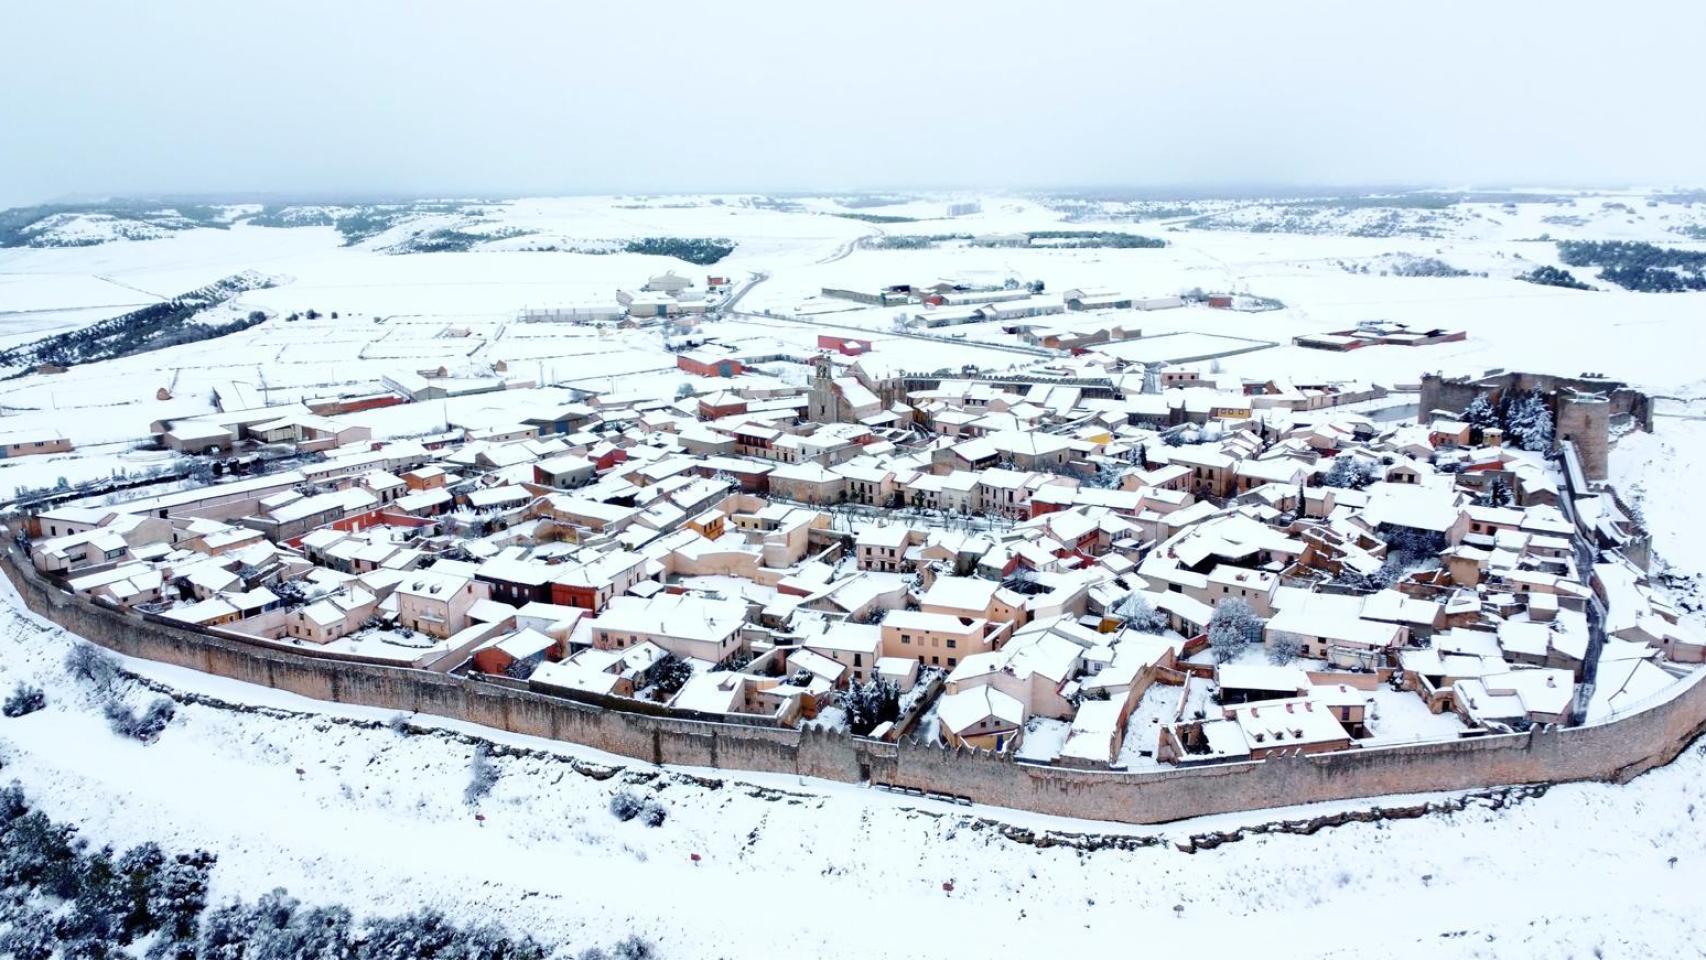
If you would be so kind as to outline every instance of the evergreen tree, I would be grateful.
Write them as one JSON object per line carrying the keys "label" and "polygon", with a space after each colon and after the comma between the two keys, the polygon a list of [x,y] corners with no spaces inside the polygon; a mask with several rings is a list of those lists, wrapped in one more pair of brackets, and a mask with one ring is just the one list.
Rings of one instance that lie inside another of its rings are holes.
{"label": "evergreen tree", "polygon": [[1512,402],[1506,420],[1508,434],[1519,448],[1527,451],[1545,453],[1552,449],[1554,437],[1554,425],[1550,411],[1542,397],[1533,393],[1528,393]]}
{"label": "evergreen tree", "polygon": [[1378,470],[1376,465],[1353,455],[1341,454],[1335,458],[1321,481],[1324,486],[1360,490],[1366,488],[1378,478]]}
{"label": "evergreen tree", "polygon": [[673,695],[680,690],[693,675],[693,668],[687,661],[674,654],[667,654],[654,665],[651,671],[653,685],[660,696],[666,698]]}
{"label": "evergreen tree", "polygon": [[1461,419],[1472,427],[1482,429],[1498,426],[1498,414],[1488,396],[1483,393],[1475,397],[1462,413]]}
{"label": "evergreen tree", "polygon": [[1503,478],[1495,477],[1489,484],[1486,492],[1480,499],[1481,505],[1496,507],[1510,506],[1514,498],[1510,486]]}
{"label": "evergreen tree", "polygon": [[854,734],[865,735],[881,723],[895,721],[899,716],[899,690],[895,684],[879,678],[863,684],[853,681],[841,695],[841,704],[846,714],[849,727]]}

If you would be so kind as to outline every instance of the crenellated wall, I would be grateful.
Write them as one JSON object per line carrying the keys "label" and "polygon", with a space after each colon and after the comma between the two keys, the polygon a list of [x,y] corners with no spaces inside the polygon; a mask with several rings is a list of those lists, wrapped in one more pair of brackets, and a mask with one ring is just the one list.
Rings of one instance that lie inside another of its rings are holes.
{"label": "crenellated wall", "polygon": [[1653,410],[1650,396],[1619,381],[1593,377],[1568,377],[1520,372],[1508,372],[1480,378],[1446,378],[1434,373],[1423,375],[1418,406],[1418,423],[1429,424],[1434,410],[1462,411],[1478,396],[1487,396],[1495,402],[1508,390],[1533,391],[1549,397],[1559,439],[1575,441],[1587,479],[1602,480],[1607,476],[1612,420],[1625,417],[1641,430],[1652,431]]}
{"label": "crenellated wall", "polygon": [[8,551],[2,565],[30,609],[91,641],[124,654],[173,664],[323,700],[465,720],[492,728],[581,744],[643,762],[806,776],[847,783],[870,782],[1054,815],[1135,823],[1157,823],[1202,815],[1334,800],[1524,783],[1599,780],[1620,782],[1672,759],[1706,728],[1706,684],[1693,682],[1662,703],[1609,724],[1462,740],[1136,773],[1053,768],[1017,762],[1008,757],[909,743],[883,743],[839,734],[655,716],[573,701],[490,683],[413,669],[327,660],[157,623],[63,593]]}

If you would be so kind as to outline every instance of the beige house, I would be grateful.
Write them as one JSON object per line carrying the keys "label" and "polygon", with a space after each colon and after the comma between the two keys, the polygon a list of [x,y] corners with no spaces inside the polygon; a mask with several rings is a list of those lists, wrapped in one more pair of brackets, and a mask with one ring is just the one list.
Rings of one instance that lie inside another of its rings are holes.
{"label": "beige house", "polygon": [[892,610],[885,616],[882,625],[882,656],[915,659],[922,665],[954,669],[966,656],[991,651],[1002,633],[990,633],[988,621],[976,618],[918,611]]}
{"label": "beige house", "polygon": [[650,642],[680,657],[715,663],[726,661],[741,649],[739,632],[746,620],[747,608],[743,601],[713,599],[694,595],[661,593],[648,598],[629,596],[615,596],[591,624],[593,646],[602,649],[623,649],[642,642]]}
{"label": "beige house", "polygon": [[1388,652],[1402,645],[1407,636],[1407,629],[1399,624],[1370,620],[1337,611],[1328,611],[1313,603],[1306,605],[1289,606],[1278,611],[1264,627],[1264,642],[1270,649],[1279,644],[1295,644],[1299,655],[1308,658],[1325,659],[1334,666],[1372,669],[1386,664]]}
{"label": "beige house", "polygon": [[1083,647],[1062,635],[1038,632],[1014,639],[1000,649],[970,655],[957,665],[947,677],[946,688],[951,693],[986,685],[993,686],[1024,704],[1028,715],[1067,719],[1074,715],[1076,708],[1069,700],[1064,688],[1083,670]]}
{"label": "beige house", "polygon": [[422,570],[409,572],[394,592],[398,600],[398,622],[403,627],[441,639],[450,637],[469,626],[469,611],[476,602],[487,597],[487,587],[469,577]]}
{"label": "beige house", "polygon": [[63,573],[88,567],[116,563],[129,557],[130,546],[118,532],[105,528],[96,529],[42,541],[33,545],[31,555],[33,566],[45,573]]}
{"label": "beige house", "polygon": [[1037,430],[1009,430],[992,433],[985,438],[996,450],[999,458],[1013,463],[1016,468],[1023,471],[1056,471],[1064,468],[1071,458],[1071,444],[1066,438]]}
{"label": "beige house", "polygon": [[74,448],[70,440],[54,432],[45,432],[37,434],[17,434],[0,437],[0,457],[7,459],[29,456],[69,452]]}
{"label": "beige house", "polygon": [[847,478],[816,463],[799,463],[779,466],[769,474],[770,493],[777,498],[812,504],[828,504],[839,503],[846,499]]}
{"label": "beige house", "polygon": [[948,747],[970,747],[998,752],[1015,750],[1021,740],[1027,716],[1022,702],[992,686],[982,685],[942,696],[937,709],[940,737]]}
{"label": "beige house", "polygon": [[907,556],[915,534],[907,526],[894,525],[890,526],[869,526],[860,531],[855,540],[857,569],[885,572],[901,572],[911,569],[915,562]]}
{"label": "beige house", "polygon": [[988,619],[992,618],[1000,605],[996,595],[1001,586],[996,581],[973,577],[938,576],[920,600],[920,607],[923,612],[956,616]]}
{"label": "beige house", "polygon": [[325,644],[354,632],[373,614],[377,606],[375,595],[357,587],[350,587],[289,613],[285,620],[285,634],[292,638],[318,644]]}
{"label": "beige house", "polygon": [[829,470],[844,478],[847,501],[873,506],[890,506],[894,501],[897,490],[894,472],[888,468],[848,462],[836,465]]}
{"label": "beige house", "polygon": [[[877,664],[882,658],[882,632],[879,626],[840,621],[827,625],[823,633],[802,639],[800,646],[830,659],[844,667],[853,681],[863,683],[877,677]],[[915,666],[916,662],[907,660]]]}

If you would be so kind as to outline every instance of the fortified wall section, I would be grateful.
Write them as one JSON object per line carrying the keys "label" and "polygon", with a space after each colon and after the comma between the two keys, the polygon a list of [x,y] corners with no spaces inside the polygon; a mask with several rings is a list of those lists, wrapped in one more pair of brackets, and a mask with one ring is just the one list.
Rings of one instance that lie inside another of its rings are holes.
{"label": "fortified wall section", "polygon": [[1480,378],[1447,378],[1434,374],[1423,375],[1418,406],[1418,422],[1428,424],[1433,410],[1462,411],[1478,396],[1487,396],[1496,402],[1506,391],[1535,391],[1551,398],[1557,436],[1576,443],[1584,472],[1591,481],[1607,477],[1611,424],[1614,418],[1627,418],[1642,430],[1651,432],[1653,423],[1653,405],[1650,396],[1619,381],[1593,377],[1568,377],[1517,372],[1508,372]]}
{"label": "fortified wall section", "polygon": [[1706,683],[1695,682],[1651,708],[1608,724],[1445,742],[1133,773],[1054,768],[1018,762],[1008,757],[910,743],[884,743],[837,734],[667,718],[610,709],[464,678],[405,668],[336,662],[160,624],[65,594],[8,550],[2,565],[30,610],[97,644],[130,656],[163,662],[327,701],[453,718],[516,733],[576,743],[644,762],[816,777],[846,783],[870,782],[1059,816],[1139,823],[1158,823],[1202,815],[1334,800],[1524,783],[1599,780],[1620,782],[1670,761],[1706,728]]}

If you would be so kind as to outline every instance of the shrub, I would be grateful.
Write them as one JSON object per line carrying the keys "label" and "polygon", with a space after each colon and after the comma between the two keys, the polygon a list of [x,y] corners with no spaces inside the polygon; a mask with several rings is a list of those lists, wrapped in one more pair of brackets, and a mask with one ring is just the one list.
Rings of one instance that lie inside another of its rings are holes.
{"label": "shrub", "polygon": [[[437,958],[461,960],[542,960],[545,950],[527,936],[512,940],[501,928],[490,926],[459,927],[436,910],[427,909],[399,917],[370,922],[354,954],[364,960],[401,960],[417,958]],[[299,954],[280,954],[279,960],[287,956],[295,957]]]}
{"label": "shrub", "polygon": [[1283,665],[1291,662],[1301,655],[1302,645],[1300,641],[1294,637],[1286,636],[1277,636],[1268,646],[1268,655],[1270,662],[1276,665]]}
{"label": "shrub", "polygon": [[644,801],[638,818],[648,827],[659,827],[667,820],[667,808],[658,800],[654,798],[649,798]]}
{"label": "shrub", "polygon": [[1323,476],[1321,481],[1323,486],[1359,490],[1364,489],[1379,479],[1379,471],[1376,464],[1350,454],[1342,454],[1333,458],[1332,464]]}
{"label": "shrub", "polygon": [[490,747],[482,742],[476,748],[470,763],[470,780],[465,789],[465,802],[471,806],[488,795],[502,773],[490,759]]}
{"label": "shrub", "polygon": [[218,323],[196,317],[242,293],[272,285],[269,279],[253,274],[237,274],[191,292],[70,331],[0,350],[0,367],[25,368],[44,363],[67,365],[119,358],[183,343],[195,342],[246,329],[260,322],[248,317]]}
{"label": "shrub", "polygon": [[132,738],[145,743],[154,741],[175,716],[175,704],[167,697],[156,698],[140,715],[119,701],[109,701],[103,709],[113,733]]}
{"label": "shrub", "polygon": [[631,935],[615,945],[612,952],[615,960],[653,960],[658,956],[654,946],[651,942],[636,935]]}
{"label": "shrub", "polygon": [[609,806],[610,812],[619,820],[624,822],[632,820],[641,813],[645,806],[645,801],[633,792],[623,789],[612,796]]}
{"label": "shrub", "polygon": [[[335,905],[307,908],[279,888],[250,903],[235,900],[210,911],[206,897],[215,856],[203,851],[172,856],[148,842],[115,857],[110,847],[91,851],[72,828],[31,810],[17,784],[0,789],[0,931],[0,956],[20,960],[89,960],[144,956],[151,960],[543,960],[547,951],[533,940],[491,925],[459,926],[433,910],[371,921],[359,930],[347,909]],[[650,945],[641,941],[638,951],[618,944],[610,956],[650,958]]]}
{"label": "shrub", "polygon": [[50,960],[61,941],[52,914],[42,910],[29,910],[12,919],[10,928],[0,935],[0,956],[10,957],[14,960]]}
{"label": "shrub", "polygon": [[44,708],[46,702],[44,693],[40,688],[20,683],[0,708],[0,713],[9,718],[21,717]]}
{"label": "shrub", "polygon": [[1579,280],[1569,271],[1547,265],[1542,265],[1525,274],[1519,275],[1516,279],[1539,285],[1546,285],[1579,290],[1593,290],[1592,286]]}

